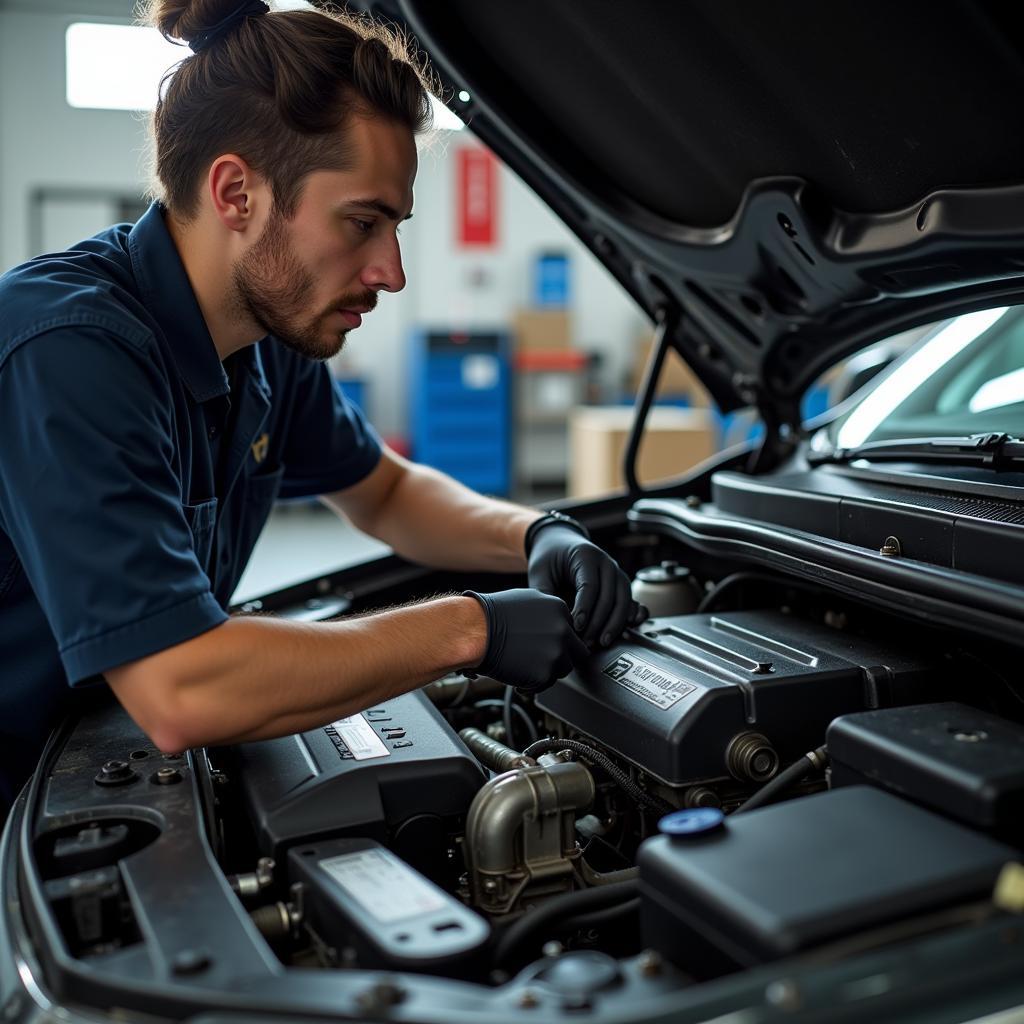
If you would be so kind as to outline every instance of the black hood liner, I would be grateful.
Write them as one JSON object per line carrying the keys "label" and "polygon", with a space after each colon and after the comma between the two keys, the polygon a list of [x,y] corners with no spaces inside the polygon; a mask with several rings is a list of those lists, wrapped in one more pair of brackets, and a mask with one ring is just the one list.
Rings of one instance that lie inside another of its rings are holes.
{"label": "black hood liner", "polygon": [[777,2],[665,0],[518,0],[514,2],[449,1],[411,4],[447,54],[456,54],[465,76],[486,83],[488,98],[549,156],[608,197],[623,195],[660,217],[695,228],[728,223],[752,180],[792,175],[810,182],[831,205],[854,213],[898,209],[941,187],[1016,182],[1024,179],[1024,64],[1018,44],[1024,37],[1024,8],[1013,3],[807,0]]}
{"label": "black hood liner", "polygon": [[[829,363],[884,335],[955,311],[1024,297],[1024,7],[967,0],[788,0],[771,4],[736,0],[362,0],[354,5],[403,24],[417,37],[452,91],[451,106],[567,222],[650,314],[680,312],[674,342],[724,410],[756,402],[773,421],[795,423],[800,394]],[[472,95],[467,105],[454,98],[462,88]]]}

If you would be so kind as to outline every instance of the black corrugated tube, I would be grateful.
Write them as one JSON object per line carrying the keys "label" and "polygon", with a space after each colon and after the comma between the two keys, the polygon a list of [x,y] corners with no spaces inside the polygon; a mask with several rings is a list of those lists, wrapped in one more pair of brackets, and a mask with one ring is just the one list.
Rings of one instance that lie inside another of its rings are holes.
{"label": "black corrugated tube", "polygon": [[674,809],[666,802],[648,794],[608,757],[593,747],[580,741],[567,739],[547,738],[533,743],[524,751],[524,755],[535,759],[544,753],[564,750],[568,750],[590,761],[604,770],[610,778],[634,800],[648,809],[660,814],[668,813]]}

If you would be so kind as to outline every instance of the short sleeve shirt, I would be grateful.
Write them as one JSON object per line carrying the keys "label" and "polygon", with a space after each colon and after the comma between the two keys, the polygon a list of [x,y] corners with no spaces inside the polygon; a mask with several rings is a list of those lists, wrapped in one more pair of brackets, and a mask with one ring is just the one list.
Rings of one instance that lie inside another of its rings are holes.
{"label": "short sleeve shirt", "polygon": [[221,363],[158,204],[134,225],[117,225],[63,253],[43,255],[0,276],[0,806],[32,768],[48,731],[68,708],[71,688],[100,681],[102,672],[189,639],[222,623],[232,594],[275,498],[310,496],[347,488],[367,476],[380,460],[381,442],[358,408],[346,401],[324,365],[301,357],[270,336]]}

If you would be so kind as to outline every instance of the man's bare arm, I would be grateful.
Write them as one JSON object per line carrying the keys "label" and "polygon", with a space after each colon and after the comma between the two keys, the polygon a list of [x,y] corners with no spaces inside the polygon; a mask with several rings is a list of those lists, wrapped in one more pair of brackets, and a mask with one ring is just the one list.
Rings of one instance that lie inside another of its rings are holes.
{"label": "man's bare arm", "polygon": [[178,751],[192,747],[264,739],[313,728],[417,687],[452,670],[475,665],[482,660],[487,644],[487,627],[480,604],[470,597],[453,597],[333,623],[298,623],[266,617],[236,618],[190,640],[107,672],[106,679],[126,710],[162,751]]}
{"label": "man's bare arm", "polygon": [[541,515],[535,510],[482,496],[436,470],[409,462],[386,447],[379,465],[367,478],[351,488],[322,497],[326,505],[350,519],[360,530],[387,543],[401,555],[422,565],[457,570],[518,572],[526,568],[524,541],[527,526]]}

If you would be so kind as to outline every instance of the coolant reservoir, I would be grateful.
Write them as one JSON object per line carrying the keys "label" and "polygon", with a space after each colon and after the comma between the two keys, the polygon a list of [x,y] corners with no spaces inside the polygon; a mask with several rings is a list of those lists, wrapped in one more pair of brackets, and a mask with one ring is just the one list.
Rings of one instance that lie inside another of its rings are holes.
{"label": "coolant reservoir", "polygon": [[638,571],[631,584],[633,599],[647,607],[654,618],[687,614],[696,610],[700,596],[698,585],[687,568],[674,561],[663,561],[659,565],[647,567]]}

